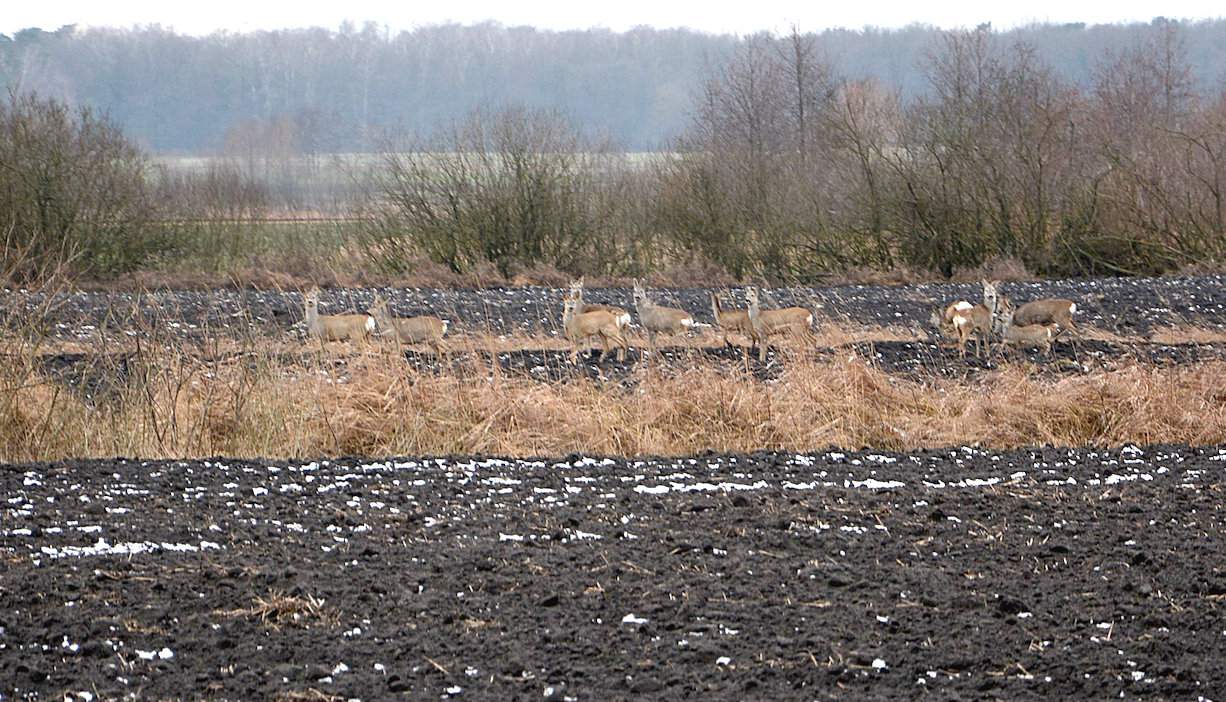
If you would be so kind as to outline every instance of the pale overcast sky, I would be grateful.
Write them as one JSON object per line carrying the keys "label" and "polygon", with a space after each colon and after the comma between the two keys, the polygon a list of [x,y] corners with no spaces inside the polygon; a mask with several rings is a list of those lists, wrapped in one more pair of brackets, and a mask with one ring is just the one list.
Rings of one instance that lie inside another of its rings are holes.
{"label": "pale overcast sky", "polygon": [[34,26],[50,30],[66,24],[125,27],[140,24],[160,24],[188,34],[206,34],[219,29],[237,31],[316,26],[334,29],[347,19],[360,25],[368,20],[395,30],[446,22],[473,23],[490,20],[509,25],[527,25],[552,29],[600,27],[622,30],[638,25],[658,27],[687,27],[710,32],[746,33],[764,29],[782,31],[794,24],[807,31],[832,27],[895,27],[922,22],[942,27],[973,26],[986,21],[1002,29],[1036,21],[1097,23],[1151,20],[1155,15],[1184,19],[1218,18],[1226,13],[1221,3],[1203,0],[1123,1],[1083,3],[1058,0],[992,3],[981,0],[837,0],[722,2],[674,2],[667,0],[614,0],[608,3],[577,0],[431,0],[427,1],[353,0],[326,3],[213,0],[209,2],[179,2],[164,0],[67,0],[45,1],[10,0],[0,15],[0,34]]}

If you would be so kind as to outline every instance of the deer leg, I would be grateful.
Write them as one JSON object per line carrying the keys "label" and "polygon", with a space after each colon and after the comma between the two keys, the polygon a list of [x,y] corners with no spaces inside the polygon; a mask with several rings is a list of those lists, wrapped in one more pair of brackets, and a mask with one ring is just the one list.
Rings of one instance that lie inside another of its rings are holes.
{"label": "deer leg", "polygon": [[602,332],[600,336],[602,347],[601,361],[605,361],[609,357],[611,348],[610,343],[610,338],[608,334]]}

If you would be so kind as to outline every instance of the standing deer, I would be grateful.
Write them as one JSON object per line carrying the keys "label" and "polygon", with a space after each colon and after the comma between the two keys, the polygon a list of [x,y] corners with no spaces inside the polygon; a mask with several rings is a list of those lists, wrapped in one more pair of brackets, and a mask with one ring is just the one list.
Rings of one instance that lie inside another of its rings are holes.
{"label": "standing deer", "polygon": [[1058,326],[1063,330],[1067,329],[1075,334],[1080,334],[1073,320],[1073,316],[1078,310],[1076,304],[1072,300],[1056,298],[1048,298],[1029,302],[1018,307],[1014,313],[1014,322],[1020,325],[1053,324]]}
{"label": "standing deer", "polygon": [[974,305],[962,299],[947,306],[939,316],[934,311],[932,320],[944,333],[952,332],[958,342],[960,357],[965,357],[967,341],[974,335],[976,350],[976,357],[982,357],[984,347],[990,343],[991,335],[997,328],[997,318],[1002,304],[1008,304],[1007,299],[999,295],[997,287],[999,283],[982,280],[984,303]]}
{"label": "standing deer", "polygon": [[1004,295],[1000,295],[997,307],[997,326],[1001,326],[999,320],[1006,313],[1011,313],[1011,323],[1019,327],[1038,325],[1055,325],[1060,333],[1068,330],[1077,338],[1081,338],[1080,332],[1073,320],[1073,316],[1078,310],[1076,303],[1069,299],[1057,298],[1047,298],[1031,301],[1014,308],[1012,301]]}
{"label": "standing deer", "polygon": [[748,316],[750,323],[753,342],[759,347],[759,361],[764,363],[769,336],[781,333],[796,333],[806,336],[810,335],[814,319],[812,312],[804,308],[796,307],[761,311],[758,290],[750,286],[746,292],[748,303]]}
{"label": "standing deer", "polygon": [[665,307],[657,305],[651,302],[641,281],[635,281],[633,295],[634,302],[641,323],[648,333],[650,346],[655,349],[655,337],[657,333],[676,334],[691,330],[695,324],[693,318],[689,313],[679,309]]}
{"label": "standing deer", "polygon": [[991,331],[993,327],[993,316],[991,310],[983,304],[973,305],[964,301],[958,301],[946,308],[943,315],[947,328],[950,328],[957,339],[960,357],[965,357],[967,341],[973,336],[975,340],[976,357],[982,357],[983,347],[989,343]]}
{"label": "standing deer", "polygon": [[1017,323],[1017,315],[1012,309],[1006,308],[1001,314],[998,323],[1003,343],[1013,346],[1025,346],[1041,348],[1050,356],[1054,339],[1065,330],[1054,324],[1048,324],[1036,323],[1024,325]]}
{"label": "standing deer", "polygon": [[715,323],[720,329],[725,347],[731,347],[728,337],[729,333],[740,333],[752,339],[752,327],[750,323],[747,310],[736,309],[725,311],[723,310],[717,294],[712,291],[711,296],[712,309]]}
{"label": "standing deer", "polygon": [[594,311],[579,313],[576,310],[581,303],[575,296],[568,295],[564,298],[563,317],[563,326],[564,334],[572,343],[571,363],[577,362],[579,343],[592,337],[599,337],[603,348],[602,358],[607,355],[610,348],[610,342],[618,346],[618,360],[624,361],[629,346],[615,314],[607,311]]}
{"label": "standing deer", "polygon": [[620,328],[624,330],[631,322],[631,316],[625,309],[616,306],[593,303],[586,303],[583,298],[584,288],[584,278],[582,277],[576,281],[570,281],[570,297],[577,300],[576,313],[581,314],[593,311],[602,311],[612,313],[617,320]]}

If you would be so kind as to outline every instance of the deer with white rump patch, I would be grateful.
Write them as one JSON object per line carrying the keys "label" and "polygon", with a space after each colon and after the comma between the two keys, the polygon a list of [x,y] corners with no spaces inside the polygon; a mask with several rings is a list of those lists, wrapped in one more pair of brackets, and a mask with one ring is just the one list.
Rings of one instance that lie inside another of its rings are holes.
{"label": "deer with white rump patch", "polygon": [[988,342],[995,325],[994,322],[1000,302],[997,289],[997,284],[982,280],[984,304],[974,305],[964,300],[957,301],[947,306],[939,316],[934,311],[932,321],[938,328],[947,333],[952,332],[958,342],[960,357],[965,357],[967,341],[974,335],[976,346],[976,356],[981,358],[983,349]]}
{"label": "deer with white rump patch", "polygon": [[377,336],[394,338],[398,343],[427,343],[434,347],[437,354],[442,352],[441,342],[449,327],[449,321],[430,315],[417,316],[405,318],[391,316],[388,307],[388,302],[377,293],[369,311],[377,323]]}
{"label": "deer with white rump patch", "polygon": [[[1069,299],[1057,298],[1046,298],[1032,301],[1015,308],[1011,300],[1004,295],[1000,295],[995,310],[996,321],[994,325],[1003,337],[1006,326],[1004,322],[1005,315],[1009,317],[1009,326],[1018,329],[1034,327],[1050,327],[1055,328],[1048,337],[1048,353],[1050,342],[1063,332],[1069,331],[1077,338],[1081,338],[1080,331],[1074,323],[1073,316],[1078,310],[1076,303]],[[1037,339],[1041,333],[1036,329],[1029,333]],[[1015,337],[1023,332],[1013,331]]]}
{"label": "deer with white rump patch", "polygon": [[1056,298],[1048,298],[1028,302],[1018,307],[1014,312],[1013,317],[1014,323],[1021,325],[1033,325],[1037,324],[1054,325],[1077,334],[1078,330],[1073,321],[1073,316],[1078,310],[1076,304],[1072,300]]}
{"label": "deer with white rump patch", "polygon": [[618,360],[624,360],[629,346],[615,314],[607,311],[594,311],[579,313],[575,311],[581,303],[575,296],[569,294],[564,298],[563,315],[563,326],[564,334],[572,343],[571,363],[577,362],[579,343],[593,337],[599,337],[603,348],[602,358],[608,354],[611,343],[618,346]]}
{"label": "deer with white rump patch", "polygon": [[1046,354],[1050,356],[1052,344],[1056,337],[1065,330],[1058,325],[1037,323],[1024,325],[1017,323],[1017,313],[1006,306],[1000,313],[997,323],[1003,343],[1013,346],[1042,348]]}
{"label": "deer with white rump patch", "polygon": [[655,337],[657,333],[670,334],[677,334],[687,332],[694,328],[695,324],[693,317],[683,310],[656,305],[648,297],[645,289],[641,281],[635,281],[633,295],[635,306],[639,316],[640,322],[648,333],[650,346],[655,348]]}
{"label": "deer with white rump patch", "polygon": [[588,312],[601,311],[613,314],[621,329],[627,328],[631,322],[631,315],[624,309],[616,306],[585,302],[583,297],[584,291],[584,278],[583,277],[570,283],[570,297],[577,300],[576,309],[576,314],[582,314]]}

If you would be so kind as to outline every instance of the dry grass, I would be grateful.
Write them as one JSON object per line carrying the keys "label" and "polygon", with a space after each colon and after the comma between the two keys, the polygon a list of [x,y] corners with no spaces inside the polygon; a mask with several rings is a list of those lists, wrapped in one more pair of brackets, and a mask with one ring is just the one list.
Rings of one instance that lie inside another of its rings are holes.
{"label": "dry grass", "polygon": [[272,457],[478,453],[511,456],[556,455],[577,452],[617,455],[683,454],[701,451],[800,450],[831,446],[907,450],[967,443],[1002,448],[1042,444],[1070,445],[1175,442],[1202,444],[1226,442],[1226,364],[1218,362],[1172,368],[1135,365],[1111,372],[1051,379],[1016,366],[967,382],[935,378],[922,382],[889,375],[846,353],[833,360],[793,357],[777,381],[763,382],[699,358],[692,369],[669,377],[650,367],[637,369],[625,387],[580,380],[549,385],[484,366],[462,377],[414,372],[399,356],[374,350],[341,356],[336,348],[323,354],[300,352],[289,357],[258,348],[239,355],[206,358],[169,345],[141,349],[129,363],[129,376],[112,397],[94,406],[38,371],[32,354],[0,367],[0,461],[12,462],[121,455],[148,457]]}
{"label": "dry grass", "polygon": [[1154,329],[1148,338],[1151,342],[1167,344],[1203,344],[1226,343],[1226,331],[1218,329],[1190,326],[1180,326],[1178,327],[1165,327]]}
{"label": "dry grass", "polygon": [[324,607],[324,601],[309,595],[305,596],[293,596],[274,589],[265,596],[256,596],[252,607],[218,612],[221,616],[257,619],[269,628],[279,628],[287,625],[301,627],[307,627],[314,623],[335,624],[337,615]]}
{"label": "dry grass", "polygon": [[326,693],[316,688],[308,688],[304,690],[296,690],[280,691],[272,698],[273,702],[341,702],[344,698],[339,696]]}

